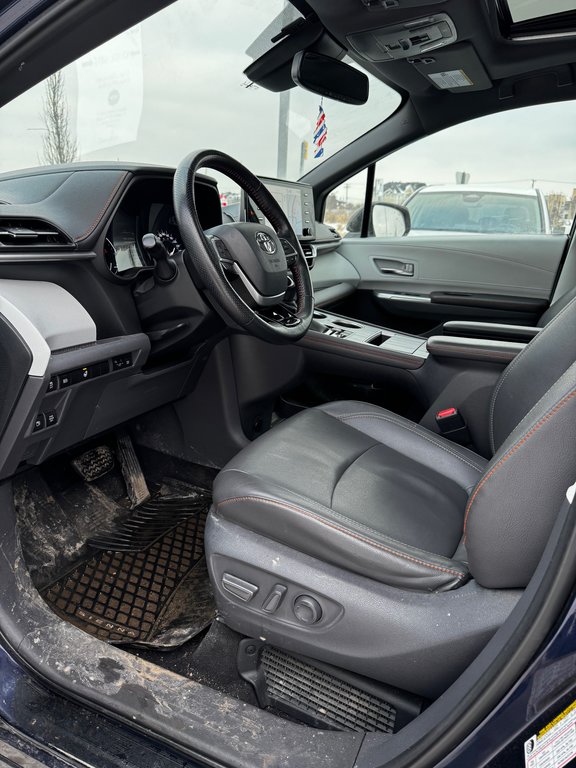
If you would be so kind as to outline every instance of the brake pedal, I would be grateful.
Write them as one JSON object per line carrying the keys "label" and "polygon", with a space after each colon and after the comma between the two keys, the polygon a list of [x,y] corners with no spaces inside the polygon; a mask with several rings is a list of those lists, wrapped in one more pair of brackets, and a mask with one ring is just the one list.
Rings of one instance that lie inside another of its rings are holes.
{"label": "brake pedal", "polygon": [[107,446],[99,446],[95,448],[85,452],[73,459],[71,463],[76,472],[87,482],[89,483],[103,476],[112,470],[115,464],[114,455],[111,449]]}
{"label": "brake pedal", "polygon": [[117,436],[117,450],[118,458],[122,474],[123,475],[132,508],[135,508],[147,501],[151,496],[141,467],[130,437],[127,433],[122,433]]}

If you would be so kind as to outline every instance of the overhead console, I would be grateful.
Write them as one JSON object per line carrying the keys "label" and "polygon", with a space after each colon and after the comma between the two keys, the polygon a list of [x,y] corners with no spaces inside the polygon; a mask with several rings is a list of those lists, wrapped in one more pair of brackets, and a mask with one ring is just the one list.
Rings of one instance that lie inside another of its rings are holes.
{"label": "overhead console", "polygon": [[393,26],[387,26],[346,36],[348,41],[354,50],[362,56],[374,62],[381,62],[421,56],[429,52],[453,44],[457,39],[457,31],[451,18],[446,13],[439,13],[426,17],[412,20]]}

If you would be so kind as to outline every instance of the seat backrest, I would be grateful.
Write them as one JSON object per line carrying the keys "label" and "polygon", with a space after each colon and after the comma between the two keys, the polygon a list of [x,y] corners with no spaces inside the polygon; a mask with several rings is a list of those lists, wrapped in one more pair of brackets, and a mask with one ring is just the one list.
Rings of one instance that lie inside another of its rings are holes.
{"label": "seat backrest", "polygon": [[565,293],[551,304],[549,308],[542,315],[538,323],[539,326],[543,327],[549,323],[567,304],[569,304],[572,299],[576,297],[576,285],[573,288]]}
{"label": "seat backrest", "polygon": [[490,434],[494,455],[481,479],[471,495],[466,514],[465,533],[471,573],[483,587],[514,588],[526,586],[539,560],[567,490],[576,481],[576,298],[573,298],[508,366],[495,388],[490,409]]}

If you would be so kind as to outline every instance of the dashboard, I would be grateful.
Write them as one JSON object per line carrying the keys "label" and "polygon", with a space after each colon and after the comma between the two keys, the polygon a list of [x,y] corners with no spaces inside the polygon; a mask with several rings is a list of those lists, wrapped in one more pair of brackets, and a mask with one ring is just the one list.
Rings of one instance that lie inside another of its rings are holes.
{"label": "dashboard", "polygon": [[[133,183],[122,200],[112,219],[105,238],[103,248],[104,257],[110,273],[117,278],[129,280],[137,276],[144,269],[150,269],[153,265],[150,257],[142,245],[142,239],[145,234],[152,233],[163,243],[170,255],[184,249],[178,227],[172,201],[172,187],[171,180],[149,179],[139,179]],[[214,184],[199,180],[196,184],[196,193],[198,212],[201,224],[204,230],[223,223],[218,192]]]}
{"label": "dashboard", "polygon": [[[172,202],[172,187],[164,180],[142,179],[133,183],[114,215],[107,231],[103,247],[104,258],[111,275],[122,280],[130,280],[138,276],[140,272],[153,266],[151,259],[142,245],[142,239],[145,234],[152,233],[161,241],[171,255],[184,249]],[[313,192],[310,185],[261,177],[262,181],[282,208],[301,242],[313,241],[315,233]],[[200,180],[197,184],[196,195],[199,219],[204,230],[223,223],[223,214],[218,193],[213,184]],[[262,212],[250,198],[243,193],[235,217],[224,211],[224,219],[228,221],[249,221],[255,223],[269,224]]]}
{"label": "dashboard", "polygon": [[[42,464],[47,458],[142,414],[183,397],[195,387],[213,347],[223,338],[226,326],[193,281],[172,204],[173,169],[125,163],[80,163],[0,174],[0,358],[5,362],[0,368],[0,479],[13,475],[21,466]],[[298,235],[311,265],[315,255],[312,189],[306,185],[263,179],[286,213]],[[199,175],[196,180],[197,210],[203,229],[224,223],[218,185],[210,176]],[[177,280],[159,285],[152,275],[153,266],[141,239],[150,231],[163,241],[177,266]],[[247,198],[243,198],[238,216],[241,220],[264,221],[261,211]],[[322,247],[337,248],[326,230]]]}

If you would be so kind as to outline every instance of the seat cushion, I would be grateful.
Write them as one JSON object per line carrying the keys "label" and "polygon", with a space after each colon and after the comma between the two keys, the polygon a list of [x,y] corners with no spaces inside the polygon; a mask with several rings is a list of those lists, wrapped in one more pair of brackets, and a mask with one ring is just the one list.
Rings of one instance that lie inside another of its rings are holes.
{"label": "seat cushion", "polygon": [[308,410],[284,422],[240,452],[217,477],[214,489],[215,513],[252,530],[315,557],[392,586],[411,589],[437,591],[457,587],[469,577],[460,546],[465,510],[470,492],[481,476],[486,463],[482,458],[384,409],[358,402],[339,402]]}

